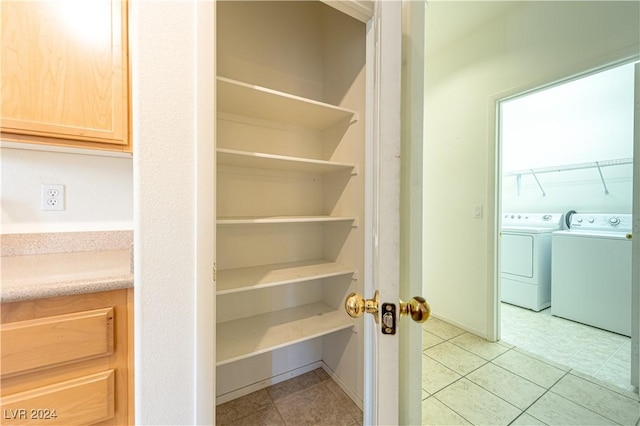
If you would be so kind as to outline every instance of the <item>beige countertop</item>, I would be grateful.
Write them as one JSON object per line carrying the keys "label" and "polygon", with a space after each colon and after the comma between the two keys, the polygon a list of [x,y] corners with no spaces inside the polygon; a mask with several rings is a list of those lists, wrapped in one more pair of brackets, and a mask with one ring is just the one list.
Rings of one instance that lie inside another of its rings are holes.
{"label": "beige countertop", "polygon": [[131,268],[131,249],[119,249],[117,250],[101,250],[59,253],[46,253],[12,256],[2,256],[0,272],[0,302],[4,303],[60,296],[81,294],[133,287],[133,276]]}

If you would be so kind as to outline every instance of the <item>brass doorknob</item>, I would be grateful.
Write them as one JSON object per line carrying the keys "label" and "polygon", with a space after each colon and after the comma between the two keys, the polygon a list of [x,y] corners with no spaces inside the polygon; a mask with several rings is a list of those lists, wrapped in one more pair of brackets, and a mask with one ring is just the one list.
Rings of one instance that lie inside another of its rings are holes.
{"label": "brass doorknob", "polygon": [[374,298],[366,300],[359,293],[352,293],[345,299],[345,310],[351,317],[356,318],[360,317],[366,312],[374,315],[377,323],[378,321],[378,316],[379,292],[375,291]]}
{"label": "brass doorknob", "polygon": [[410,315],[413,320],[420,323],[425,322],[429,318],[431,313],[431,309],[429,303],[423,298],[419,296],[415,296],[408,302],[400,301],[400,316],[406,316]]}

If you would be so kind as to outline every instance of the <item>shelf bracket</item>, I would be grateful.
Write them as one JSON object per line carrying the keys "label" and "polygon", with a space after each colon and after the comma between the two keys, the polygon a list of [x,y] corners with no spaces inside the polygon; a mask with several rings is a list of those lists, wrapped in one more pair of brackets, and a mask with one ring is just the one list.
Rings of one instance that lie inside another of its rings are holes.
{"label": "shelf bracket", "polygon": [[602,173],[600,164],[597,160],[595,163],[602,183],[604,188],[604,191],[605,195],[608,195],[609,193],[605,180]]}
{"label": "shelf bracket", "polygon": [[530,171],[536,182],[541,191],[542,195],[542,196],[546,196],[546,194],[543,188],[538,179],[536,174],[533,169],[530,169]]}

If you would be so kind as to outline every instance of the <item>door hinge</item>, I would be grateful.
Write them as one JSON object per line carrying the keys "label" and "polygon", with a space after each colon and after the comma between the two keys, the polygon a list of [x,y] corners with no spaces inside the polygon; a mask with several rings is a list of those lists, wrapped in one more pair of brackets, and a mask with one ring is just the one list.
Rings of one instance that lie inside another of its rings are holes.
{"label": "door hinge", "polygon": [[217,267],[215,262],[214,261],[212,272],[213,281],[216,282],[217,280]]}

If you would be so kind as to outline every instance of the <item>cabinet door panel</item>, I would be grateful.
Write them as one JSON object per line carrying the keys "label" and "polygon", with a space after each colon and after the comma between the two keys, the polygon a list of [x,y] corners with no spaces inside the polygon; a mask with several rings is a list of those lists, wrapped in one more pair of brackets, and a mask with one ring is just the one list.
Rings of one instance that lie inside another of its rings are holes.
{"label": "cabinet door panel", "polygon": [[0,331],[2,347],[2,365],[0,370],[3,376],[37,369],[99,356],[109,355],[114,349],[114,315],[113,308],[105,308],[97,310],[81,312],[12,323],[2,324]]}
{"label": "cabinet door panel", "polygon": [[68,0],[51,2],[2,2],[2,132],[13,134],[124,145],[128,144],[128,133],[126,53],[126,2],[102,0],[89,2]]}
{"label": "cabinet door panel", "polygon": [[115,405],[114,382],[114,370],[103,372],[33,389],[28,391],[2,397],[2,406],[3,418],[11,424],[30,425],[28,424],[67,425],[92,424],[112,418],[114,414]]}

